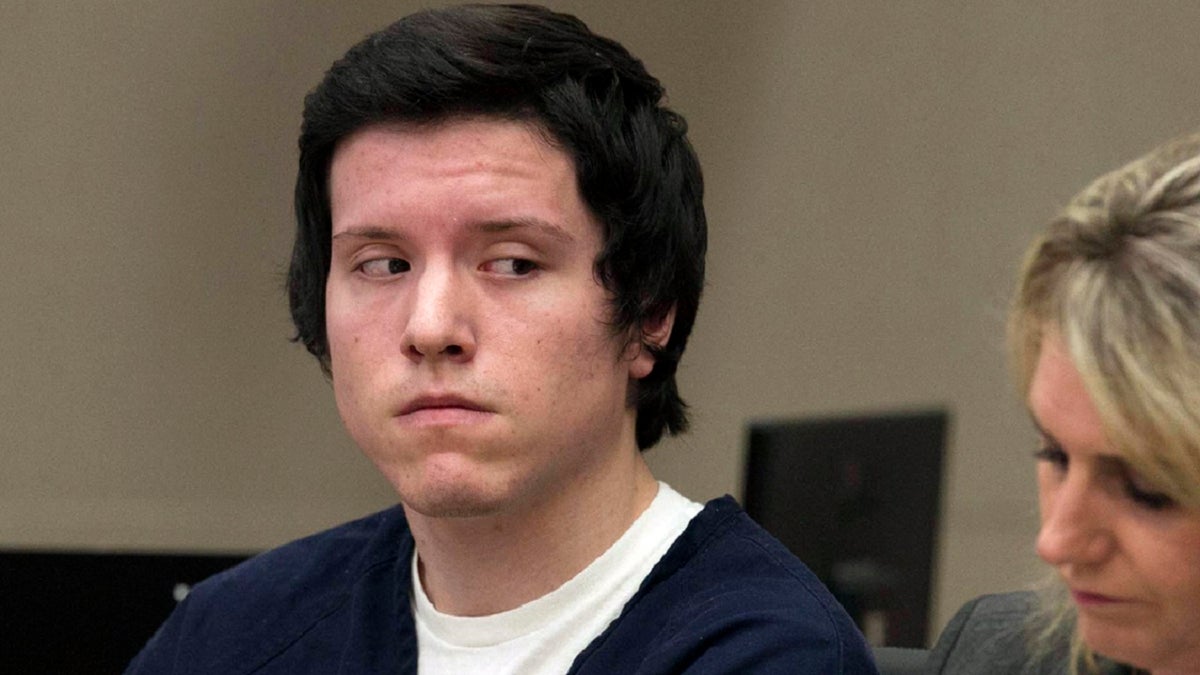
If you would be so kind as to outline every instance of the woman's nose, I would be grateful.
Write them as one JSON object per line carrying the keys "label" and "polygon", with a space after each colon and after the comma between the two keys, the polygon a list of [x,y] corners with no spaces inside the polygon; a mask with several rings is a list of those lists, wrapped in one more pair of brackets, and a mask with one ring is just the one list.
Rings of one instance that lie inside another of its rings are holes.
{"label": "woman's nose", "polygon": [[1051,494],[1043,494],[1041,501],[1041,527],[1037,538],[1036,549],[1039,556],[1047,563],[1057,566],[1065,565],[1094,564],[1103,561],[1112,550],[1112,541],[1109,523],[1110,515],[1105,507],[1104,496],[1098,493],[1099,488],[1088,482],[1086,476],[1069,475],[1060,483],[1048,489]]}

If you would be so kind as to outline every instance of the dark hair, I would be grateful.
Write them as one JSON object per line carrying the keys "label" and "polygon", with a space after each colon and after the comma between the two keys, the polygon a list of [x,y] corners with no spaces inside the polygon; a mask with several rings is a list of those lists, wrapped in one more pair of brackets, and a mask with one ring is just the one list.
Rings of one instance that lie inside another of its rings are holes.
{"label": "dark hair", "polygon": [[603,227],[603,247],[595,262],[596,275],[613,297],[612,327],[619,333],[640,332],[674,312],[673,329],[665,346],[643,344],[656,358],[652,372],[635,385],[636,441],[643,450],[656,444],[664,432],[676,434],[687,428],[686,406],[679,396],[674,374],[694,323],[703,285],[706,234],[701,167],[686,137],[686,121],[663,105],[664,89],[621,44],[593,33],[577,18],[531,5],[469,5],[418,12],[364,39],[329,69],[321,83],[305,99],[295,200],[297,231],[286,285],[297,336],[329,374],[330,365],[325,323],[325,283],[330,267],[332,236],[327,174],[338,142],[368,124],[390,121],[424,124],[469,115],[531,121],[573,160],[581,196]]}

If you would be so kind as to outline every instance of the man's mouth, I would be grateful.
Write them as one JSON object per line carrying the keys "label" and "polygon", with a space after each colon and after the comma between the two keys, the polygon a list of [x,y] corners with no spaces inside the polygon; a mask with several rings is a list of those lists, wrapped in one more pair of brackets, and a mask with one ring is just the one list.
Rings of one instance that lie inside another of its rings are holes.
{"label": "man's mouth", "polygon": [[488,407],[465,397],[456,395],[439,394],[419,396],[410,401],[400,410],[398,417],[402,423],[420,426],[454,426],[481,422],[493,413]]}

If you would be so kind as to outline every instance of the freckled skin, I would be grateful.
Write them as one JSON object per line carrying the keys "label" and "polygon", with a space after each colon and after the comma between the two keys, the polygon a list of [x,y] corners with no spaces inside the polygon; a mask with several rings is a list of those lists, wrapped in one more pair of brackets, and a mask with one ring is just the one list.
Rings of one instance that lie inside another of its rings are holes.
{"label": "freckled skin", "polygon": [[1059,445],[1066,456],[1066,469],[1049,462],[1039,462],[1038,479],[1041,526],[1037,546],[1039,555],[1056,569],[1071,590],[1102,595],[1114,601],[1077,603],[1080,634],[1087,645],[1108,657],[1159,673],[1199,672],[1200,664],[1200,512],[1176,506],[1154,511],[1130,497],[1125,475],[1116,470],[1120,457],[1107,440],[1100,417],[1078,373],[1057,336],[1051,333],[1044,341],[1029,393],[1029,407],[1039,426]]}

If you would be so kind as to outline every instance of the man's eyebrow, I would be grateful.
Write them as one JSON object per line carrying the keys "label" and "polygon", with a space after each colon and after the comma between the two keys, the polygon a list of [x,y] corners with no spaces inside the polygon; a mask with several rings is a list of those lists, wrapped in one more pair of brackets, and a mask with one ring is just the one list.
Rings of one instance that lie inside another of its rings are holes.
{"label": "man's eyebrow", "polygon": [[332,241],[352,238],[382,241],[403,240],[405,237],[400,233],[390,229],[370,225],[366,226],[351,227],[332,236]]}
{"label": "man's eyebrow", "polygon": [[476,226],[479,231],[486,233],[502,233],[516,230],[529,229],[550,237],[564,243],[573,243],[576,237],[561,226],[551,222],[531,217],[520,217],[522,218],[505,219],[481,222]]}
{"label": "man's eyebrow", "polygon": [[[473,226],[477,231],[485,233],[501,233],[525,229],[532,230],[564,243],[574,243],[575,236],[559,225],[535,217],[518,218],[484,221]],[[362,239],[378,241],[391,241],[407,239],[404,235],[392,229],[369,225],[349,228],[332,236],[333,242],[342,239]]]}

